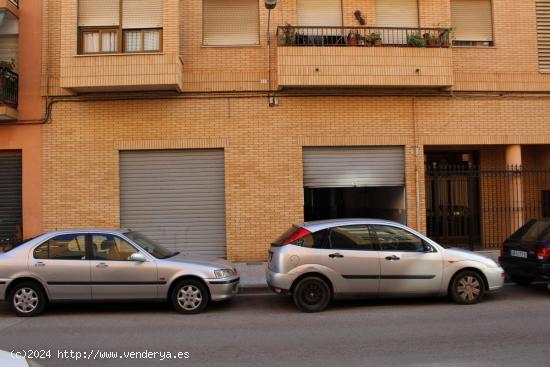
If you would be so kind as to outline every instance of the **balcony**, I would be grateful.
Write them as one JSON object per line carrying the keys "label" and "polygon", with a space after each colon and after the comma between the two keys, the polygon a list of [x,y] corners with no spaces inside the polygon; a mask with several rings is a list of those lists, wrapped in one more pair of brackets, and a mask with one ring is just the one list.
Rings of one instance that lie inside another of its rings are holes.
{"label": "balcony", "polygon": [[0,69],[0,121],[13,120],[17,119],[18,90],[18,74],[11,71],[7,69]]}
{"label": "balcony", "polygon": [[2,17],[2,21],[6,13],[7,12],[12,13],[10,14],[18,18],[19,14],[19,0],[0,0],[0,17]]}
{"label": "balcony", "polygon": [[175,54],[155,53],[146,53],[138,54],[120,53],[117,54],[78,55],[62,58],[61,63],[61,71],[60,86],[76,92],[104,92],[109,91],[113,92],[167,90],[181,90],[183,81],[183,63],[179,55]]}
{"label": "balcony", "polygon": [[443,28],[319,27],[298,27],[287,25],[277,29],[277,40],[278,82],[281,87],[361,87],[420,88],[446,88],[453,85],[453,73],[452,52],[450,48],[450,30]]}

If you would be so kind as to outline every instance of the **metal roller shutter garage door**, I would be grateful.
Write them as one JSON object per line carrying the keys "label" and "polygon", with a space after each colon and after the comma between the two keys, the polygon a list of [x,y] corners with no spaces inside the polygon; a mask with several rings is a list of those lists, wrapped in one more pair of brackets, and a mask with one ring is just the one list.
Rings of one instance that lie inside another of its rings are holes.
{"label": "metal roller shutter garage door", "polygon": [[11,154],[7,155],[0,154],[0,244],[12,244],[17,241],[18,234],[17,227],[22,225],[22,162],[20,154]]}
{"label": "metal roller shutter garage door", "polygon": [[379,146],[375,147],[369,147],[303,148],[304,187],[315,188],[364,187],[403,186],[405,182],[404,171],[404,149],[400,146]]}
{"label": "metal roller shutter garage door", "polygon": [[224,172],[224,150],[163,150],[161,151],[124,151],[120,153],[120,191],[121,223],[122,227],[138,231],[165,246],[183,253],[226,257]]}

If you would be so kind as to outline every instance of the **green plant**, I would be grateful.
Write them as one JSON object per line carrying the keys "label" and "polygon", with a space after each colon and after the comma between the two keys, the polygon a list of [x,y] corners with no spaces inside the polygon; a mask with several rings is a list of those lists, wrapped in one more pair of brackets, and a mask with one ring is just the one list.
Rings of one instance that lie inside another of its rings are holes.
{"label": "green plant", "polygon": [[366,38],[367,44],[372,46],[376,45],[380,45],[382,40],[380,32],[373,32],[366,36]]}
{"label": "green plant", "polygon": [[9,71],[14,72],[16,68],[15,61],[16,60],[12,58],[10,61],[0,61],[0,70],[5,70]]}
{"label": "green plant", "polygon": [[284,26],[280,28],[281,32],[279,35],[279,45],[292,45],[295,43],[296,37],[296,33],[295,28],[288,23]]}
{"label": "green plant", "polygon": [[426,47],[426,43],[424,38],[418,33],[413,33],[407,36],[407,45],[411,47]]}

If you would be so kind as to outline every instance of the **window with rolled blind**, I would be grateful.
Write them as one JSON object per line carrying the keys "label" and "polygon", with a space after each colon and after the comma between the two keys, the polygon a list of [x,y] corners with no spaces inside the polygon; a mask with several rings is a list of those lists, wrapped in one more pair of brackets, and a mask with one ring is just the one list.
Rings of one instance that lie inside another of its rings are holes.
{"label": "window with rolled blind", "polygon": [[538,39],[539,71],[542,73],[550,73],[550,0],[536,0],[536,16]]}
{"label": "window with rolled blind", "polygon": [[342,27],[342,7],[341,0],[297,0],[297,20],[299,26],[321,26]]}
{"label": "window with rolled blind", "polygon": [[418,28],[419,26],[418,4],[417,0],[376,0],[375,9],[377,27],[399,27]]}
{"label": "window with rolled blind", "polygon": [[111,0],[79,0],[78,5],[78,25],[82,27],[98,27],[119,26],[120,20],[120,2]]}
{"label": "window with rolled blind", "polygon": [[84,54],[95,53],[140,52],[157,52],[161,50],[162,44],[163,7],[162,0],[78,0],[79,51]]}
{"label": "window with rolled blind", "polygon": [[256,0],[203,0],[203,45],[208,46],[224,46],[255,45],[259,45],[259,2]]}
{"label": "window with rolled blind", "polygon": [[451,20],[454,31],[454,44],[461,45],[480,45],[487,46],[492,45],[493,41],[492,7],[491,0],[451,0]]}

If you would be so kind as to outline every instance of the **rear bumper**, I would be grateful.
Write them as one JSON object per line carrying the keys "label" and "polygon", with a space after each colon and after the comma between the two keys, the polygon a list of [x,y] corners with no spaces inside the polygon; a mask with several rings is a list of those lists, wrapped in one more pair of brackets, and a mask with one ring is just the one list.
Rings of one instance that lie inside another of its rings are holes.
{"label": "rear bumper", "polygon": [[297,276],[287,274],[274,272],[267,268],[266,273],[266,280],[268,285],[274,292],[282,294],[287,294]]}
{"label": "rear bumper", "polygon": [[225,300],[231,298],[237,294],[239,290],[240,278],[236,276],[235,278],[223,279],[208,279],[207,281],[212,301],[220,301]]}
{"label": "rear bumper", "polygon": [[488,285],[488,290],[491,291],[495,291],[503,287],[504,281],[504,269],[500,267],[495,267],[497,268],[488,268],[484,270],[484,273],[487,279]]}
{"label": "rear bumper", "polygon": [[541,277],[546,279],[550,279],[550,264],[546,263],[541,263],[520,259],[516,259],[508,257],[502,257],[502,256],[498,258],[500,264],[508,275],[515,275],[533,277]]}

